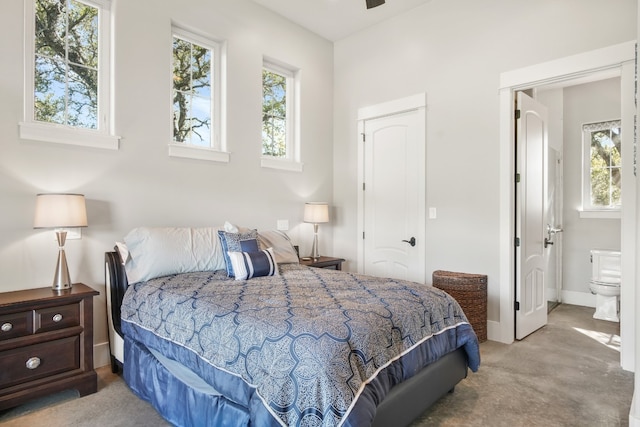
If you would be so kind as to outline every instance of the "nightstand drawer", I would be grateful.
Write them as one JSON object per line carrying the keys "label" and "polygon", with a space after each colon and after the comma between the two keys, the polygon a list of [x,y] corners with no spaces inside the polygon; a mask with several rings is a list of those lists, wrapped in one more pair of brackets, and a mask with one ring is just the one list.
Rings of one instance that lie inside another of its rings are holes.
{"label": "nightstand drawer", "polygon": [[12,338],[28,335],[32,333],[33,311],[26,311],[24,312],[19,312],[0,316],[0,340],[6,340]]}
{"label": "nightstand drawer", "polygon": [[8,387],[25,382],[80,368],[79,351],[79,336],[74,336],[57,340],[24,347],[0,353],[0,388]]}
{"label": "nightstand drawer", "polygon": [[37,333],[65,328],[68,327],[80,325],[80,307],[78,303],[61,306],[34,310],[36,311],[34,332]]}

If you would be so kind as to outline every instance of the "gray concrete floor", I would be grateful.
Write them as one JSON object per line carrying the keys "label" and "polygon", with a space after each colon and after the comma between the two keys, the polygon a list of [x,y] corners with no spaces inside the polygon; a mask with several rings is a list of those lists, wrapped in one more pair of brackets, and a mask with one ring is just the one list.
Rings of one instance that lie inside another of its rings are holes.
{"label": "gray concrete floor", "polygon": [[[633,374],[621,370],[619,363],[619,324],[592,319],[593,309],[567,305],[560,305],[550,313],[548,325],[521,341],[508,345],[488,341],[481,344],[482,363],[479,372],[471,374],[456,387],[455,392],[444,397],[413,423],[411,427],[446,426],[627,426],[633,388]],[[0,423],[3,427],[110,426],[168,426],[150,405],[134,396],[127,388],[120,376],[112,374],[109,367],[98,368],[99,393],[80,398],[72,391],[50,396],[0,413]]]}

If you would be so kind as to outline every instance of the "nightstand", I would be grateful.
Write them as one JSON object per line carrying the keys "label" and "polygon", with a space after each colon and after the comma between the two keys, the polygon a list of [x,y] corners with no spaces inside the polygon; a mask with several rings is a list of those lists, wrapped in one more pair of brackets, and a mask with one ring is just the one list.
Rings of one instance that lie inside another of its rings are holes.
{"label": "nightstand", "polygon": [[346,259],[330,257],[321,256],[317,259],[307,259],[309,260],[300,259],[300,264],[305,265],[310,267],[325,268],[333,269],[337,270],[341,270],[341,265]]}
{"label": "nightstand", "polygon": [[69,389],[77,389],[81,396],[97,392],[97,378],[93,364],[93,297],[100,293],[83,284],[75,283],[70,290],[54,291],[51,287],[0,293],[0,377],[0,410],[16,406],[30,399]]}

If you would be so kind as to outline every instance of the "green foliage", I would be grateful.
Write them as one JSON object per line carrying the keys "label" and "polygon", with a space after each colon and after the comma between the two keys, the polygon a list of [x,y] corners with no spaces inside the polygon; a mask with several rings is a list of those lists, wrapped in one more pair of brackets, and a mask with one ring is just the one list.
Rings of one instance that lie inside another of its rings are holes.
{"label": "green foliage", "polygon": [[35,116],[36,120],[62,124],[85,128],[97,128],[98,80],[98,9],[72,0],[36,0],[35,23],[35,79],[34,84]]}
{"label": "green foliage", "polygon": [[286,77],[264,69],[262,74],[263,86],[262,125],[262,154],[267,156],[282,157],[286,157],[286,136],[287,132],[286,125],[287,120],[286,115],[287,108],[286,103],[287,80]]}
{"label": "green foliage", "polygon": [[211,50],[174,36],[173,43],[173,141],[206,146],[210,146],[211,142],[210,134],[211,124]]}
{"label": "green foliage", "polygon": [[591,193],[592,205],[595,207],[616,207],[621,205],[621,149],[620,128],[593,131],[591,134]]}

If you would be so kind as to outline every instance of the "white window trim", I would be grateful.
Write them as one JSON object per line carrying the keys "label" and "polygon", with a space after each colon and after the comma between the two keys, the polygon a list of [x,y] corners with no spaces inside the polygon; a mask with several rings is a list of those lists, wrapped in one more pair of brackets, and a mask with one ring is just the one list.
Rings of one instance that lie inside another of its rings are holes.
{"label": "white window trim", "polygon": [[36,121],[34,117],[35,37],[35,0],[25,0],[24,75],[24,102],[23,121],[19,123],[20,138],[30,140],[97,148],[117,150],[119,146],[120,137],[115,135],[113,123],[112,96],[111,89],[112,85],[111,78],[113,64],[111,60],[112,56],[111,47],[111,0],[77,0],[100,9],[99,17],[99,39],[98,122],[98,129],[85,129],[64,125]]}
{"label": "white window trim", "polygon": [[580,219],[621,219],[621,213],[620,209],[616,210],[612,209],[608,210],[588,210],[578,209]]}
{"label": "white window trim", "polygon": [[[580,219],[621,219],[621,206],[609,208],[601,208],[593,207],[589,201],[591,200],[590,152],[591,148],[591,140],[586,138],[585,131],[582,130],[582,206],[578,210]],[[603,120],[581,124],[581,129],[586,125],[594,123],[621,122],[621,119]]]}
{"label": "white window trim", "polygon": [[[200,34],[183,26],[172,23],[172,41],[174,36],[195,44],[199,45],[211,50],[213,66],[212,73],[213,77],[212,82],[213,86],[212,111],[211,117],[213,130],[211,143],[211,147],[206,147],[183,143],[176,143],[173,139],[172,118],[170,121],[169,133],[171,141],[168,145],[168,153],[170,157],[176,157],[200,160],[228,163],[230,159],[230,154],[227,150],[226,125],[226,43],[211,38]],[[173,117],[173,86],[170,77],[169,82],[169,118]],[[171,49],[170,70],[170,76],[173,76],[173,49]]]}
{"label": "white window trim", "polygon": [[287,92],[286,96],[287,112],[286,157],[261,156],[261,167],[266,168],[278,169],[288,171],[302,172],[303,168],[303,164],[300,160],[300,82],[300,70],[296,70],[291,67],[276,60],[264,57],[263,62],[263,69],[279,74],[287,78]]}

